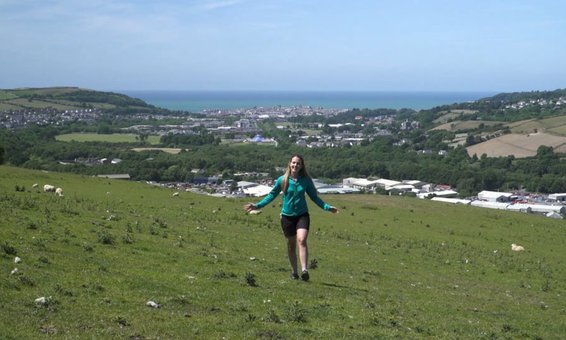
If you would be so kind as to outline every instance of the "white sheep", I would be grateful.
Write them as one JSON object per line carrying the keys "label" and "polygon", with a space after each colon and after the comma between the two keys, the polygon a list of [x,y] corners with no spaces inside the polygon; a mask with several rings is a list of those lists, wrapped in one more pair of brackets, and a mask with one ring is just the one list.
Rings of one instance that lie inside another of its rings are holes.
{"label": "white sheep", "polygon": [[19,272],[18,268],[14,268],[11,272],[11,275],[14,275],[18,273]]}
{"label": "white sheep", "polygon": [[514,243],[511,246],[512,251],[523,251],[525,250],[523,246],[518,245]]}
{"label": "white sheep", "polygon": [[48,304],[51,299],[51,296],[47,297],[40,297],[36,299],[35,298],[35,303],[40,305],[44,305]]}
{"label": "white sheep", "polygon": [[22,261],[20,257],[16,256],[14,259],[14,263],[17,264],[21,262]]}
{"label": "white sheep", "polygon": [[56,187],[55,194],[60,197],[64,197],[63,189],[59,187],[57,189]]}
{"label": "white sheep", "polygon": [[147,301],[146,304],[146,306],[154,308],[160,308],[161,306],[161,305],[153,301]]}
{"label": "white sheep", "polygon": [[49,184],[45,184],[43,188],[44,192],[55,192],[56,189],[55,186]]}

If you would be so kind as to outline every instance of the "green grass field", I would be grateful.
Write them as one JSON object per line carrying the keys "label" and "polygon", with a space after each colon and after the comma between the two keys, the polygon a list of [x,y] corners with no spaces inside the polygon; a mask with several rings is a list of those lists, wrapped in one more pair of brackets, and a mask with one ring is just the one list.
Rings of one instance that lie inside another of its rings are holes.
{"label": "green grass field", "polygon": [[[337,216],[323,211],[311,203],[310,259],[313,267],[310,282],[290,281],[285,242],[280,232],[278,204],[269,205],[259,216],[244,215],[242,205],[249,200],[216,198],[184,192],[177,196],[170,190],[139,183],[29,170],[0,166],[0,337],[4,339],[69,338],[190,339],[231,339],[252,338],[275,339],[365,339],[388,338],[411,339],[560,339],[566,334],[566,277],[563,221],[520,213],[451,205],[412,198],[366,195],[334,195],[321,197],[342,210]],[[46,182],[64,189],[64,198],[41,190]],[[511,242],[525,246],[525,252],[511,252]],[[149,300],[161,304],[161,309],[145,306]],[[48,298],[45,304],[33,302],[40,297]],[[13,263],[17,255],[22,263]]]}
{"label": "green grass field", "polygon": [[[85,142],[100,142],[123,143],[135,143],[140,141],[135,138],[138,137],[136,134],[127,133],[123,134],[107,134],[85,133],[70,133],[56,136],[56,140],[68,142],[70,141]],[[159,144],[160,137],[155,135],[150,135],[147,140],[151,145]]]}

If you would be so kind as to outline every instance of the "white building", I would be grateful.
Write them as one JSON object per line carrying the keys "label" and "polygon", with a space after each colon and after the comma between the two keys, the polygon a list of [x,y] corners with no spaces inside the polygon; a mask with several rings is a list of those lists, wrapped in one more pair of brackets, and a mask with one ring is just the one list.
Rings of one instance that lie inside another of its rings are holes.
{"label": "white building", "polygon": [[267,195],[271,190],[273,188],[269,187],[271,186],[261,185],[257,183],[244,181],[239,181],[237,184],[238,188],[247,196],[259,197]]}
{"label": "white building", "polygon": [[511,193],[503,192],[485,191],[481,191],[478,195],[478,199],[483,201],[496,202],[509,202],[517,198]]}
{"label": "white building", "polygon": [[553,193],[555,194],[550,194],[548,197],[549,200],[560,202],[565,202],[566,200],[566,193]]}

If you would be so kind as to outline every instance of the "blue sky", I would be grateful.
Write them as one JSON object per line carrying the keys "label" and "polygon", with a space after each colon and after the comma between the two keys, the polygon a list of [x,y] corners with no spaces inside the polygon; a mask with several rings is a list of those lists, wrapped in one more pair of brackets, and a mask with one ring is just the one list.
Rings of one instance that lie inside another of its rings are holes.
{"label": "blue sky", "polygon": [[0,88],[59,86],[77,86],[99,90],[353,90],[384,91],[492,91],[499,92],[566,89],[566,1],[558,0],[349,0],[192,0],[184,1],[162,0],[0,0]]}

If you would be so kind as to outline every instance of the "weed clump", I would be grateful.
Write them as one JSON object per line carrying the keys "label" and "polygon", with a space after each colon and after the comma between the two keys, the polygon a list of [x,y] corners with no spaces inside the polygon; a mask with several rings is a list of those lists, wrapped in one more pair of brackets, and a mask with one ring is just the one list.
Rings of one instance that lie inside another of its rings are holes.
{"label": "weed clump", "polygon": [[306,312],[304,308],[302,307],[298,301],[295,301],[289,306],[288,313],[289,320],[293,322],[303,323],[306,322],[306,315],[305,317]]}
{"label": "weed clump", "polygon": [[318,262],[316,258],[315,258],[311,260],[309,265],[309,269],[317,269],[318,267]]}
{"label": "weed clump", "polygon": [[258,285],[256,281],[256,277],[255,274],[251,273],[252,272],[247,272],[245,275],[245,280],[248,286],[255,287],[259,286]]}
{"label": "weed clump", "polygon": [[111,245],[114,243],[114,237],[109,233],[105,231],[102,231],[98,233],[98,242],[102,244]]}
{"label": "weed clump", "polygon": [[10,255],[17,255],[17,249],[9,243],[6,241],[2,244],[2,248],[5,253],[5,254]]}

